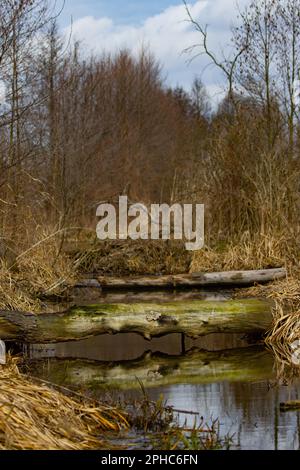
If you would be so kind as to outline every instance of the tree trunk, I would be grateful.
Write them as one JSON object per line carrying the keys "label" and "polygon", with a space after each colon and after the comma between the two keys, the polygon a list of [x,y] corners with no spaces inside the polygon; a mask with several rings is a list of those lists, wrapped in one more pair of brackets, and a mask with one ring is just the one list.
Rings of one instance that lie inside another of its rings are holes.
{"label": "tree trunk", "polygon": [[92,287],[98,286],[104,288],[125,288],[170,287],[189,287],[194,286],[196,287],[212,285],[239,286],[251,285],[257,283],[263,283],[272,281],[286,277],[288,272],[283,268],[247,271],[236,271],[213,273],[197,273],[177,275],[147,276],[116,277],[110,276],[98,276],[96,280],[86,279],[77,284],[77,287]]}
{"label": "tree trunk", "polygon": [[35,314],[7,311],[0,311],[0,338],[4,340],[19,340],[31,343],[48,343],[78,340],[102,334],[137,333],[149,340],[153,337],[158,337],[173,333],[182,333],[193,338],[213,333],[265,333],[271,326],[272,321],[271,304],[266,301],[251,299],[218,302],[202,301],[177,302],[160,304],[150,303],[124,304],[103,304],[75,307],[66,312],[56,313]]}

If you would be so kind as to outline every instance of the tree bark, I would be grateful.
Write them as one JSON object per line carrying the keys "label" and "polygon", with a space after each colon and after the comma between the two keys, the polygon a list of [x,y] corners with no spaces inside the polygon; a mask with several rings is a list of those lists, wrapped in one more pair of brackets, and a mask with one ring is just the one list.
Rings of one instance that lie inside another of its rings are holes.
{"label": "tree bark", "polygon": [[164,287],[189,287],[193,286],[197,287],[213,285],[218,286],[240,286],[251,285],[257,283],[265,283],[286,277],[288,272],[283,268],[247,271],[237,271],[209,273],[197,273],[177,275],[147,276],[118,277],[108,276],[99,276],[95,279],[86,279],[77,284],[77,287],[92,287],[112,288],[131,288]]}
{"label": "tree bark", "polygon": [[137,333],[149,340],[153,337],[158,337],[173,333],[182,333],[193,338],[213,333],[265,333],[271,326],[272,321],[271,304],[266,301],[250,299],[223,302],[203,301],[177,302],[160,304],[150,303],[122,304],[102,304],[73,307],[68,312],[58,313],[35,314],[7,311],[0,311],[0,338],[4,340],[18,340],[30,343],[51,343],[78,340],[102,334]]}

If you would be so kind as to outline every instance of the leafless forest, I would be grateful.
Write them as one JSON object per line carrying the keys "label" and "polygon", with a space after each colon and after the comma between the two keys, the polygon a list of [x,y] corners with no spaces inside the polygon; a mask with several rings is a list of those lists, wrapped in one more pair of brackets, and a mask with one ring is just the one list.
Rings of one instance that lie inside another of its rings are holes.
{"label": "leafless forest", "polygon": [[209,30],[192,18],[187,7],[186,18],[199,34],[199,44],[185,52],[190,59],[199,52],[206,54],[213,66],[223,72],[226,97],[215,110],[202,83],[196,76],[191,93],[182,88],[170,89],[167,85],[164,68],[151,53],[151,47],[141,50],[137,58],[128,50],[94,56],[71,38],[62,38],[59,31],[57,13],[50,2],[43,0],[1,0],[0,12],[1,47],[0,54],[1,87],[7,91],[0,108],[0,189],[1,237],[9,244],[17,245],[20,240],[28,242],[40,227],[54,232],[85,228],[94,229],[96,204],[103,201],[112,201],[121,194],[127,194],[132,201],[155,202],[197,202],[206,204],[206,227],[207,247],[244,243],[244,255],[254,256],[262,250],[261,264],[269,264],[268,257],[278,259],[298,246],[299,186],[299,105],[300,35],[300,0],[254,0],[246,10],[240,12],[236,27],[232,31],[232,54],[224,58],[220,51],[209,49]]}
{"label": "leafless forest", "polygon": [[[0,365],[0,449],[122,449],[148,448],[169,450],[228,449],[232,443],[231,435],[223,436],[223,421],[236,431],[236,448],[256,442],[265,446],[299,448],[299,415],[285,415],[279,411],[299,409],[299,388],[286,388],[299,373],[300,303],[300,0],[250,0],[246,9],[237,8],[231,33],[231,47],[211,48],[211,29],[192,16],[189,4],[183,1],[184,18],[199,40],[182,52],[188,61],[204,56],[224,84],[223,99],[217,104],[204,85],[205,71],[200,66],[191,88],[169,86],[165,65],[157,60],[148,44],[136,54],[124,48],[113,53],[93,54],[72,36],[63,37],[58,0],[0,0]],[[126,195],[132,203],[205,203],[205,247],[195,252],[186,250],[182,240],[98,240],[96,236],[96,210],[101,202],[117,203],[119,196]],[[131,402],[119,392],[139,388],[142,397]],[[171,406],[166,407],[163,392],[170,392]],[[109,391],[117,390],[116,401],[109,400]],[[220,425],[214,414],[221,410]],[[148,385],[158,394],[148,395]],[[166,343],[155,340],[166,334]],[[247,285],[253,288],[229,290]],[[121,333],[129,335],[121,343]],[[213,424],[204,424],[209,416]]]}

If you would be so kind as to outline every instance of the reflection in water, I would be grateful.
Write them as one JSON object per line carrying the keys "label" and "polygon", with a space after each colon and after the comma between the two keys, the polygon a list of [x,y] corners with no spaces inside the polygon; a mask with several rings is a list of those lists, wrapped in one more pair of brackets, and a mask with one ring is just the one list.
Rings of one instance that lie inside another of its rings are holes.
{"label": "reflection in water", "polygon": [[[211,417],[220,419],[221,433],[233,435],[236,446],[243,449],[300,449],[300,412],[279,413],[279,402],[299,398],[298,393],[300,382],[288,387],[272,386],[274,381],[273,358],[259,346],[249,346],[246,340],[237,335],[212,335],[195,341],[187,340],[187,348],[197,347],[200,351],[193,351],[182,357],[180,335],[173,335],[147,342],[138,335],[103,336],[79,342],[54,345],[47,351],[48,346],[32,346],[30,355],[33,362],[32,373],[65,384],[66,376],[62,365],[67,362],[67,370],[70,374],[74,363],[80,366],[75,373],[67,376],[71,382],[67,385],[76,387],[76,381],[82,391],[82,367],[89,365],[89,374],[101,374],[102,379],[87,392],[99,398],[107,395],[107,389],[103,388],[103,383],[115,372],[122,376],[123,370],[129,376],[132,369],[137,376],[144,373],[150,363],[161,375],[153,376],[154,382],[148,390],[149,397],[156,401],[162,394],[166,401],[176,409],[197,412],[209,422]],[[109,393],[116,397],[135,398],[140,396],[139,389],[132,386],[124,391],[115,383],[114,391],[109,388]],[[193,426],[195,418],[193,415],[179,414],[180,422]],[[210,382],[195,374],[197,368],[201,371],[206,370]],[[159,351],[165,354],[143,354],[146,350]],[[53,378],[54,363],[60,374]],[[177,383],[176,372],[185,372]],[[60,359],[42,360],[46,356],[52,356]],[[243,370],[250,370],[249,374],[240,375]],[[168,375],[172,377],[171,381],[164,382]],[[202,358],[208,353],[208,361]],[[187,357],[191,359],[191,364],[187,363]],[[212,351],[207,353],[204,349]],[[88,381],[85,388],[88,389]]]}
{"label": "reflection in water", "polygon": [[[248,341],[240,335],[213,335],[193,340],[185,338],[185,350],[191,352],[183,355],[182,335],[174,334],[148,342],[136,334],[124,334],[113,336],[106,335],[78,342],[47,345],[32,345],[27,347],[29,357],[33,363],[29,364],[32,374],[66,386],[78,388],[99,398],[106,397],[107,391],[116,398],[122,397],[126,399],[141,397],[136,377],[143,378],[150,398],[156,401],[162,394],[167,402],[176,409],[197,412],[209,422],[211,418],[219,418],[221,426],[221,433],[233,435],[236,446],[243,449],[300,449],[300,413],[279,413],[279,402],[298,398],[299,383],[289,387],[271,387],[274,377],[273,357],[258,346],[249,347]],[[99,293],[99,289],[78,289],[74,294],[74,301],[80,304],[89,303],[93,301],[108,303],[163,302],[198,299],[222,301],[231,298],[231,291],[210,292],[199,289],[183,291],[143,291]],[[196,415],[180,413],[179,420],[193,426]],[[61,310],[68,307],[60,305]]]}
{"label": "reflection in water", "polygon": [[149,291],[144,289],[140,290],[124,291],[125,290],[99,291],[98,287],[97,289],[77,289],[74,294],[73,301],[79,305],[87,304],[91,304],[91,300],[96,301],[98,304],[103,303],[153,303],[176,302],[183,301],[197,300],[214,301],[223,301],[232,298],[232,291],[228,290],[210,291],[207,289],[187,289],[175,290],[177,289],[161,290],[153,289]]}
{"label": "reflection in water", "polygon": [[[149,341],[136,334],[122,334],[113,336],[109,335],[104,335],[76,342],[61,343],[50,345],[29,345],[30,358],[55,357],[62,358],[66,357],[71,358],[83,358],[93,360],[107,361],[132,360],[140,356],[146,351],[159,352],[172,355],[178,355],[182,353],[182,343],[180,334],[173,334],[160,338],[155,338]],[[243,347],[248,345],[248,342],[238,334],[229,335],[221,334],[215,334],[193,340],[188,338],[185,339],[185,345],[186,351],[195,348],[209,350],[211,351]]]}
{"label": "reflection in water", "polygon": [[261,346],[253,346],[249,348],[233,349],[218,351],[206,351],[194,349],[182,355],[170,355],[158,353],[147,352],[135,360],[125,361],[93,361],[84,359],[54,358],[43,361],[31,361],[31,370],[38,375],[65,386],[72,387],[82,387],[95,390],[105,389],[109,390],[116,389],[121,390],[140,389],[140,382],[143,382],[145,388],[167,386],[184,383],[193,384],[220,382],[225,380],[235,382],[239,381],[268,380],[274,379],[273,364],[273,356]]}
{"label": "reflection in water", "polygon": [[155,303],[180,302],[196,300],[207,301],[223,301],[232,299],[233,291],[225,289],[217,291],[212,291],[205,289],[186,289],[174,290],[170,289],[159,290],[155,289],[149,290],[145,289],[128,291],[121,290],[103,291],[100,288],[74,288],[68,301],[59,303],[55,302],[47,302],[43,305],[46,312],[65,312],[75,305],[86,306],[93,304],[109,304],[120,303],[124,304],[147,303]]}
{"label": "reflection in water", "polygon": [[[240,449],[255,450],[275,450],[300,449],[300,439],[299,412],[279,413],[279,402],[298,398],[299,383],[290,387],[269,388],[269,384],[264,382],[252,383],[233,383],[223,382],[218,383],[199,385],[179,385],[156,389],[149,392],[152,399],[156,400],[161,394],[177,409],[190,409],[198,412],[209,422],[210,417],[219,418],[222,432],[234,435],[234,442]],[[180,418],[182,422],[187,419],[189,425],[193,426],[194,418],[183,414]]]}

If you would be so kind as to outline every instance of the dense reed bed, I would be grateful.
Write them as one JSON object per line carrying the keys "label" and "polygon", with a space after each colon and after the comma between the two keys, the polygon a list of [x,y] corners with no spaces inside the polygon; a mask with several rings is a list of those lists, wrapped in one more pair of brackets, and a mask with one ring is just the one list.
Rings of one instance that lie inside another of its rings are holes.
{"label": "dense reed bed", "polygon": [[126,417],[117,409],[72,396],[67,396],[46,385],[37,382],[21,374],[14,362],[10,361],[9,365],[0,367],[1,380],[0,385],[0,450],[70,450],[97,449],[109,448],[105,437],[110,430],[115,432],[128,427]]}

